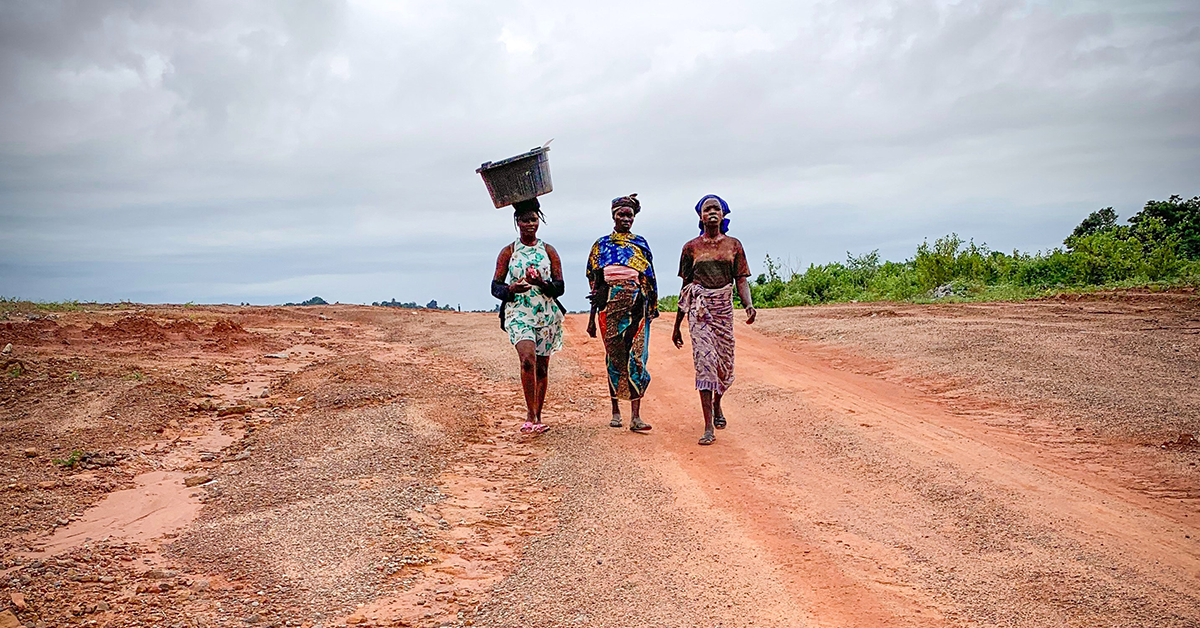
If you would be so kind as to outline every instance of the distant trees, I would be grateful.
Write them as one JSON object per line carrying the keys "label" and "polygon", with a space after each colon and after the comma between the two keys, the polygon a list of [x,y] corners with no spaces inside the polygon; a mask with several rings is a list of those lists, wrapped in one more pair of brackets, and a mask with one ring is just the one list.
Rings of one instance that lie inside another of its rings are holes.
{"label": "distant trees", "polygon": [[[440,306],[436,300],[432,300],[424,306],[420,305],[414,301],[406,302],[398,302],[394,297],[388,301],[374,302],[371,304],[374,306],[395,307],[411,309],[434,309],[444,311],[453,311],[456,309],[449,305]],[[329,305],[326,301],[317,295],[307,300],[299,303],[285,303],[284,306],[299,306],[322,305]]]}
{"label": "distant trees", "polygon": [[449,305],[440,306],[436,300],[432,300],[424,306],[420,305],[414,301],[408,302],[399,302],[393,297],[390,301],[373,302],[372,306],[395,307],[410,309],[433,309],[445,311],[452,311],[456,309]]}
{"label": "distant trees", "polygon": [[1117,216],[1111,207],[1094,212],[1084,219],[1071,235],[1063,243],[1073,250],[1080,238],[1100,234],[1107,234],[1119,240],[1137,239],[1145,248],[1165,245],[1174,242],[1183,258],[1190,260],[1200,260],[1200,196],[1185,200],[1176,194],[1165,201],[1148,200],[1143,209],[1128,219],[1129,225],[1117,225]]}
{"label": "distant trees", "polygon": [[1067,244],[1070,239],[1091,235],[1095,233],[1113,228],[1116,225],[1117,215],[1111,206],[1097,211],[1093,212],[1080,223],[1064,243]]}
{"label": "distant trees", "polygon": [[1178,237],[1182,254],[1189,260],[1200,260],[1200,197],[1194,197],[1186,201],[1177,195],[1173,195],[1166,201],[1148,201],[1141,212],[1128,219],[1135,229],[1145,222],[1152,220],[1160,220],[1165,229],[1164,235]]}
{"label": "distant trees", "polygon": [[284,306],[300,306],[323,305],[329,305],[325,300],[318,296],[313,297],[300,303],[285,303]]}

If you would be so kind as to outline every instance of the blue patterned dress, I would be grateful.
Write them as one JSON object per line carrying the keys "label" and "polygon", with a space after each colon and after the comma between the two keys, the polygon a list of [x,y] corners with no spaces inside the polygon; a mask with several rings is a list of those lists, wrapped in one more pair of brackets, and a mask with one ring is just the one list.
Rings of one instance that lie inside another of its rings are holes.
{"label": "blue patterned dress", "polygon": [[[646,240],[638,235],[615,232],[598,240],[592,247],[587,266],[587,274],[592,291],[593,302],[599,310],[599,327],[605,344],[607,369],[610,393],[613,398],[633,400],[643,397],[651,379],[646,367],[648,359],[650,321],[658,317],[657,290],[652,254]],[[638,272],[638,277],[611,285],[604,280],[604,268],[611,265],[626,266]]]}

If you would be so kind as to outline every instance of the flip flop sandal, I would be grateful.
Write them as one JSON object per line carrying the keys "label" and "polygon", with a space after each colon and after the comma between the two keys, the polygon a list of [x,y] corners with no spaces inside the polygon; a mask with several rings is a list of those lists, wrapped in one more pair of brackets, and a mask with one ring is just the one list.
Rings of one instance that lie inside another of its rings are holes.
{"label": "flip flop sandal", "polygon": [[536,435],[544,434],[545,432],[549,430],[549,426],[543,423],[533,424],[532,433]]}
{"label": "flip flop sandal", "polygon": [[707,446],[713,444],[716,440],[714,435],[710,432],[705,432],[703,436],[699,439],[698,444]]}
{"label": "flip flop sandal", "polygon": [[714,417],[714,427],[717,429],[725,429],[727,425],[726,418],[722,416],[720,417]]}
{"label": "flip flop sandal", "polygon": [[637,432],[642,432],[649,431],[653,428],[651,425],[644,422],[639,419],[635,419],[631,421],[630,431]]}
{"label": "flip flop sandal", "polygon": [[534,429],[535,424],[531,422],[527,421],[528,422],[523,423],[519,431],[526,434],[531,433]]}
{"label": "flip flop sandal", "polygon": [[610,427],[619,428],[623,426],[621,418],[614,416],[610,422]]}

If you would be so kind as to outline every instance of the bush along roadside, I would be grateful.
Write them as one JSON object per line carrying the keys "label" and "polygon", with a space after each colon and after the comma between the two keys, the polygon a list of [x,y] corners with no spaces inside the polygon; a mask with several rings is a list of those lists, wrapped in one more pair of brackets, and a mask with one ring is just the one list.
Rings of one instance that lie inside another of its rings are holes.
{"label": "bush along roadside", "polygon": [[[1186,200],[1176,195],[1165,201],[1150,201],[1124,225],[1117,223],[1117,214],[1109,207],[1090,214],[1064,241],[1064,247],[1030,254],[1014,250],[1010,255],[952,234],[919,245],[915,256],[902,262],[881,261],[877,251],[855,256],[848,253],[846,261],[810,266],[806,271],[783,274],[781,266],[767,255],[765,272],[752,281],[751,290],[756,307],[779,307],[853,301],[1018,300],[1065,292],[1141,287],[1200,286],[1200,196]],[[660,310],[675,311],[677,296],[660,298]]]}

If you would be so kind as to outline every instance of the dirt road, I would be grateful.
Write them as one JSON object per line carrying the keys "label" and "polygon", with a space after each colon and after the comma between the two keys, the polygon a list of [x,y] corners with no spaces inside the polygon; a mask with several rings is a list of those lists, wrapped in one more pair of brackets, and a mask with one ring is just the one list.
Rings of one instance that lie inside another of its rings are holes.
{"label": "dirt road", "polygon": [[[539,438],[514,433],[520,414],[514,357],[492,316],[343,307],[283,309],[241,308],[90,313],[8,325],[30,374],[7,379],[0,393],[0,443],[12,484],[0,505],[19,516],[6,522],[2,586],[22,622],[179,625],[784,626],[1200,626],[1199,449],[1180,433],[1200,423],[1193,385],[1200,353],[1195,296],[1131,296],[1113,300],[972,306],[845,306],[762,312],[754,329],[738,323],[737,382],[725,400],[730,425],[711,448],[696,445],[701,423],[688,352],[669,345],[669,321],[657,322],[652,334],[651,386],[643,414],[656,428],[647,435],[609,428],[601,342],[586,338],[581,317],[568,319],[568,348],[554,358],[547,419],[555,428]],[[77,446],[108,453],[116,462],[87,469],[49,464],[55,440],[62,455]],[[135,426],[114,438],[112,407],[123,403],[139,425],[155,417],[164,430]],[[167,504],[146,509],[159,523],[142,529],[118,516],[153,497]],[[189,339],[174,332],[183,319],[196,325]],[[121,326],[142,331],[105,344]],[[81,379],[92,386],[88,404],[78,399]]]}

